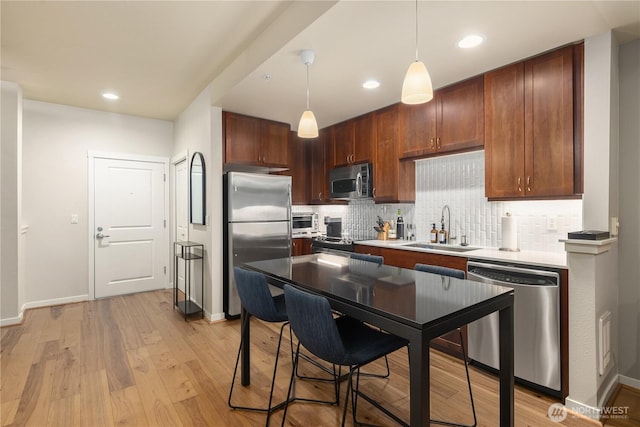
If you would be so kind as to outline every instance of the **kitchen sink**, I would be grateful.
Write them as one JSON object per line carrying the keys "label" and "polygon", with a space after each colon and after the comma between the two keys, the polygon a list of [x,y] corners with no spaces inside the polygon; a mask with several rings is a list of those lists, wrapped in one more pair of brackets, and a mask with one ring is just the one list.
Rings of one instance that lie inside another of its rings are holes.
{"label": "kitchen sink", "polygon": [[467,252],[479,249],[474,247],[464,246],[445,245],[422,243],[416,243],[412,244],[404,245],[407,247],[413,247],[425,249],[440,250],[444,251],[461,252]]}

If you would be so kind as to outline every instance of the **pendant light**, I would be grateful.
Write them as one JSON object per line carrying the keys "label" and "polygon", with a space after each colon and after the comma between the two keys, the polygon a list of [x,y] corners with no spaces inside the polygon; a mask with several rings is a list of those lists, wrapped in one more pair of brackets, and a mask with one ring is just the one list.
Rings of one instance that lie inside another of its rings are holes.
{"label": "pendant light", "polygon": [[306,108],[301,117],[299,122],[297,134],[299,138],[314,138],[318,137],[318,127],[316,119],[309,107],[309,67],[313,62],[315,56],[313,50],[303,50],[300,54],[303,62],[306,66],[307,79]]}
{"label": "pendant light", "polygon": [[401,102],[407,104],[419,104],[427,102],[433,99],[433,89],[430,76],[423,62],[418,60],[418,0],[416,0],[415,7],[415,26],[416,30],[415,33],[416,57],[415,62],[411,63],[407,71],[403,84],[401,98]]}

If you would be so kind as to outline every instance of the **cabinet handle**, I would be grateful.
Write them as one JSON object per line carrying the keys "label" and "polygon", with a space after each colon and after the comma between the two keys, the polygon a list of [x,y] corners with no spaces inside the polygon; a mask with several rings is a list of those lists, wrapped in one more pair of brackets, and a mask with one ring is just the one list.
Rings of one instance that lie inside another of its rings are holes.
{"label": "cabinet handle", "polygon": [[437,144],[437,148],[440,149],[441,145],[440,141],[440,137],[439,136],[436,140]]}
{"label": "cabinet handle", "polygon": [[322,192],[319,192],[318,195],[318,199],[321,200],[322,200]]}
{"label": "cabinet handle", "polygon": [[530,176],[527,176],[527,191],[530,192],[531,192],[531,180]]}
{"label": "cabinet handle", "polygon": [[355,155],[353,154],[350,155],[351,161],[351,163],[354,163],[355,159]]}
{"label": "cabinet handle", "polygon": [[518,191],[519,192],[523,191],[522,190],[521,185],[521,177],[518,177],[517,181]]}
{"label": "cabinet handle", "polygon": [[431,138],[430,141],[430,146],[431,150],[435,150],[435,147],[434,138]]}
{"label": "cabinet handle", "polygon": [[372,194],[375,199],[376,195],[376,189],[374,186],[372,193]]}

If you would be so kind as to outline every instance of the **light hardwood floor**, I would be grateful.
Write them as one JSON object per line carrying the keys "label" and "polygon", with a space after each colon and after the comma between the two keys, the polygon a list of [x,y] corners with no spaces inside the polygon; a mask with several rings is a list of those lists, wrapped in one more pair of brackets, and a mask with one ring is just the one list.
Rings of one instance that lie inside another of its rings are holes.
{"label": "light hardwood floor", "polygon": [[[203,320],[187,322],[171,307],[171,290],[144,293],[89,302],[29,310],[22,325],[2,328],[1,357],[0,421],[2,426],[252,426],[264,424],[264,414],[230,410],[226,404],[239,338],[239,321],[223,321],[211,324]],[[467,423],[472,422],[462,362],[432,350],[432,417]],[[238,387],[237,402],[258,405],[266,399],[279,327],[252,319],[252,385],[246,388]],[[407,351],[403,348],[390,356],[391,376],[388,380],[371,378],[361,380],[361,387],[406,418],[408,413]],[[515,394],[516,426],[597,426],[601,424],[570,414],[563,423],[555,423],[547,418],[547,409],[553,400],[517,386]],[[498,382],[494,377],[472,367],[472,381],[479,426],[498,426]],[[313,404],[297,403],[290,407],[286,425],[306,426],[339,426],[341,407]],[[291,367],[289,346],[283,346],[275,399],[285,397]],[[325,398],[330,392],[328,385],[300,380],[297,387],[297,394]],[[358,417],[382,425],[394,425],[363,401],[358,407]],[[282,414],[281,410],[272,417],[272,425],[280,425]],[[368,371],[382,370],[382,365],[377,362]],[[305,365],[306,373],[317,374],[309,365]]]}

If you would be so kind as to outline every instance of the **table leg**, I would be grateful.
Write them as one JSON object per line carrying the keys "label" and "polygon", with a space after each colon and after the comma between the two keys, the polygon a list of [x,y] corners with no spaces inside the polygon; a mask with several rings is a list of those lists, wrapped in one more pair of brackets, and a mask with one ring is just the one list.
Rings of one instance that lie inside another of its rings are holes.
{"label": "table leg", "polygon": [[243,306],[241,309],[240,317],[241,321],[241,340],[242,344],[241,365],[241,385],[246,386],[250,384],[250,316]]}
{"label": "table leg", "polygon": [[410,340],[409,350],[410,380],[410,426],[428,426],[430,415],[430,365],[429,342],[422,334],[416,334],[416,336]]}
{"label": "table leg", "polygon": [[500,368],[500,427],[510,427],[514,426],[514,327],[514,313],[513,304],[499,311],[499,346]]}

